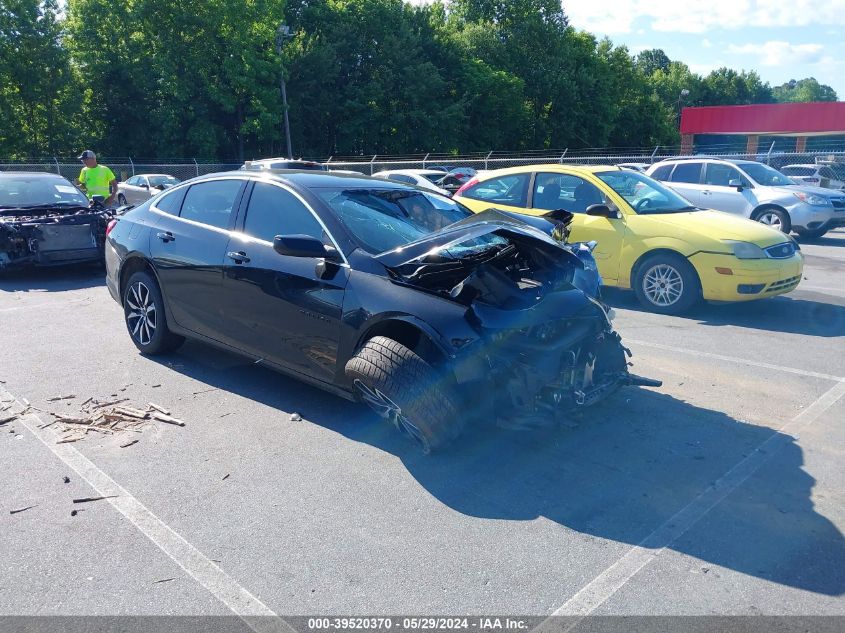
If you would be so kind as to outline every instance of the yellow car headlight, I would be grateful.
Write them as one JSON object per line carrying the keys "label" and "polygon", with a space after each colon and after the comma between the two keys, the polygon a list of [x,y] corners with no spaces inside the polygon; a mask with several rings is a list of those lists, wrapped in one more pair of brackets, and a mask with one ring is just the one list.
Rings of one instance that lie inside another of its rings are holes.
{"label": "yellow car headlight", "polygon": [[724,243],[731,247],[734,255],[738,259],[767,259],[767,254],[763,249],[755,244],[747,242],[730,240],[723,240]]}

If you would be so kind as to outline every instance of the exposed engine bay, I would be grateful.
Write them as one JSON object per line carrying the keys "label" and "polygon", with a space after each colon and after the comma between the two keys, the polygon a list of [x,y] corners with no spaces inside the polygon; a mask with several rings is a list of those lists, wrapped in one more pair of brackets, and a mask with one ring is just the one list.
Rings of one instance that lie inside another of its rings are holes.
{"label": "exposed engine bay", "polygon": [[[389,268],[397,283],[407,284],[448,298],[467,307],[466,317],[483,337],[456,362],[455,370],[459,383],[483,383],[489,396],[487,405],[501,427],[527,429],[564,424],[573,410],[597,403],[623,385],[661,386],[661,382],[633,376],[628,370],[630,353],[612,327],[612,311],[600,299],[601,280],[592,253],[593,244],[566,244],[572,214],[558,219],[533,218],[530,226],[514,227],[514,215],[492,209],[466,221],[468,231],[457,231],[462,222],[450,227],[456,234],[453,240],[444,239],[420,256]],[[480,229],[478,219],[487,214],[487,231]]]}
{"label": "exposed engine bay", "polygon": [[99,206],[89,207],[60,205],[56,206],[43,205],[35,208],[0,210],[0,268],[34,265],[43,266],[101,260],[103,253],[107,226],[119,211]]}

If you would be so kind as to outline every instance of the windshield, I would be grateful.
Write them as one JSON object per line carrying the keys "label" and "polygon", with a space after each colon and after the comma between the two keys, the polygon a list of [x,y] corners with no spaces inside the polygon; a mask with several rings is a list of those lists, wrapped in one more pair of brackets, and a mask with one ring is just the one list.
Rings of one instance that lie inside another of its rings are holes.
{"label": "windshield", "polygon": [[472,215],[471,211],[448,199],[416,190],[398,189],[322,189],[317,194],[328,204],[363,249],[373,254],[379,254],[418,240],[451,224]]}
{"label": "windshield", "polygon": [[171,186],[177,184],[181,182],[180,180],[174,177],[170,176],[150,176],[148,178],[150,186],[157,187],[167,185]]}
{"label": "windshield", "polygon": [[52,177],[46,177],[38,175],[22,175],[20,176],[5,176],[0,179],[0,208],[22,208],[36,206],[51,205],[64,206],[62,205],[88,206],[88,200],[82,193],[67,180],[58,176]]}
{"label": "windshield", "polygon": [[632,208],[639,214],[651,214],[684,212],[698,210],[690,202],[657,181],[639,172],[627,170],[598,172],[594,174],[625,199]]}
{"label": "windshield", "polygon": [[761,163],[742,163],[738,165],[753,181],[763,186],[789,186],[797,184],[792,179],[778,171],[768,166]]}

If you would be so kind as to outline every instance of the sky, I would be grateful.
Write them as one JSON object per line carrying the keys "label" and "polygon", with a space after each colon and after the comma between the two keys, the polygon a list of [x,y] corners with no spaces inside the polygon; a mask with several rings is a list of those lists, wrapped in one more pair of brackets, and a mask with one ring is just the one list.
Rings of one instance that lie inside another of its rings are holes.
{"label": "sky", "polygon": [[[840,100],[845,100],[845,0],[563,0],[563,7],[573,27],[591,32],[598,37],[608,36],[616,44],[625,44],[633,54],[652,48],[662,48],[670,59],[685,62],[695,73],[706,74],[722,65],[738,70],[754,70],[773,86],[811,76],[835,89]],[[418,4],[427,0],[411,0]]]}

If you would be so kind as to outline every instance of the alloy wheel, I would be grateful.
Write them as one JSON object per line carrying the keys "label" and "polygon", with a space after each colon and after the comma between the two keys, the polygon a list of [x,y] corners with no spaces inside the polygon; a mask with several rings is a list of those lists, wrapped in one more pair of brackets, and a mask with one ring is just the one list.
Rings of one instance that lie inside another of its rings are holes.
{"label": "alloy wheel", "polygon": [[658,264],[648,269],[643,278],[643,292],[650,302],[657,306],[668,307],[678,302],[683,295],[684,289],[683,277],[677,269],[668,264]]}
{"label": "alloy wheel", "polygon": [[355,379],[354,385],[362,401],[380,416],[387,420],[399,430],[408,436],[422,447],[423,451],[427,453],[431,450],[428,440],[418,427],[412,423],[402,411],[400,406],[394,402],[385,394],[377,388],[372,388],[366,385],[362,381]]}
{"label": "alloy wheel", "polygon": [[758,217],[758,221],[761,223],[782,231],[782,223],[781,219],[778,214],[771,211],[768,211],[763,213]]}
{"label": "alloy wheel", "polygon": [[144,283],[139,281],[130,287],[126,297],[126,320],[132,337],[141,345],[145,346],[150,344],[155,333],[157,325],[157,308],[149,288]]}

